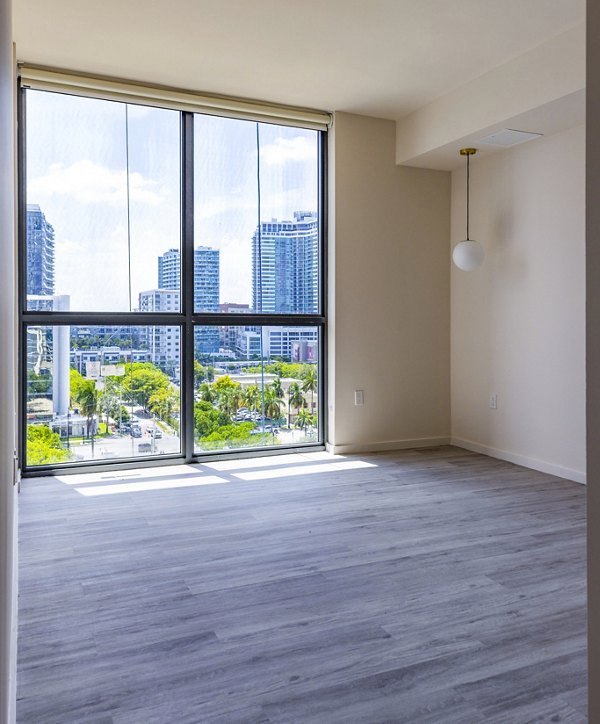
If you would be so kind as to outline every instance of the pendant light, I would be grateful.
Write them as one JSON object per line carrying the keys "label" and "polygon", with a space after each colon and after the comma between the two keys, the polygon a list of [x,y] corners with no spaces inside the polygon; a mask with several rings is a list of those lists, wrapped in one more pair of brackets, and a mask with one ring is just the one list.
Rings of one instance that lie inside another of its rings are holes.
{"label": "pendant light", "polygon": [[476,153],[478,149],[472,148],[464,148],[460,150],[460,156],[466,156],[466,177],[467,181],[466,198],[466,239],[458,243],[453,249],[452,256],[454,264],[460,269],[464,271],[473,271],[479,268],[484,261],[485,253],[483,248],[480,243],[469,238],[469,164],[470,156]]}

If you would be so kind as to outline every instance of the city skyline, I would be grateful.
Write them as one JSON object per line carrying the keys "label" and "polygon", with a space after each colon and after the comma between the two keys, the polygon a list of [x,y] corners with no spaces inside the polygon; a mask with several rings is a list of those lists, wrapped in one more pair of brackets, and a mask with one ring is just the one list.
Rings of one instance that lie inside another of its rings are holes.
{"label": "city skyline", "polygon": [[[155,259],[166,249],[180,247],[180,132],[178,112],[38,91],[27,91],[27,202],[41,206],[56,235],[56,293],[70,294],[72,311],[133,311],[140,292],[155,286]],[[258,223],[274,218],[292,221],[294,210],[318,208],[318,133],[310,130],[209,116],[195,115],[194,245],[219,249],[221,264],[221,302],[252,303],[252,236]]]}
{"label": "city skyline", "polygon": [[[294,211],[292,220],[279,220],[274,218],[257,226],[252,236],[252,303],[221,299],[221,277],[220,250],[207,246],[194,246],[194,311],[199,312],[217,312],[229,305],[265,313],[315,313],[318,308],[318,219],[315,211]],[[55,231],[38,204],[27,204],[27,296],[31,301],[35,297],[48,298],[55,295]],[[132,311],[180,311],[181,254],[178,248],[169,248],[157,256],[157,284],[139,292],[137,302]],[[149,303],[150,294],[158,290],[174,292],[160,302]],[[37,306],[44,299],[37,299],[32,302]]]}
{"label": "city skyline", "polygon": [[[318,220],[315,212],[295,211],[293,221],[272,219],[257,226],[252,237],[253,271],[252,289],[253,306],[231,301],[227,306],[220,302],[220,250],[200,245],[194,249],[194,311],[220,312],[224,306],[267,313],[315,313],[318,307]],[[240,354],[248,358],[263,352],[268,357],[309,359],[319,336],[313,328],[269,326],[262,329],[242,324],[231,328],[226,335],[220,326],[204,326],[197,329],[195,335],[195,347],[198,354],[215,356],[223,346],[223,353]],[[28,273],[28,300],[29,308],[55,309],[59,302],[69,309],[68,295],[53,296],[55,260],[54,232],[39,205],[28,205],[27,210],[27,233],[28,261],[34,273]],[[180,312],[181,268],[181,255],[178,248],[170,248],[158,255],[156,267],[156,286],[138,293],[137,312]],[[136,345],[148,351],[148,360],[173,375],[180,365],[181,348],[179,327],[171,325],[139,326],[136,336]],[[128,327],[115,327],[108,337],[133,344],[132,330]],[[80,328],[74,328],[68,336],[79,339],[86,339]],[[46,354],[53,355],[50,337],[44,335]],[[74,359],[74,352],[62,354]]]}

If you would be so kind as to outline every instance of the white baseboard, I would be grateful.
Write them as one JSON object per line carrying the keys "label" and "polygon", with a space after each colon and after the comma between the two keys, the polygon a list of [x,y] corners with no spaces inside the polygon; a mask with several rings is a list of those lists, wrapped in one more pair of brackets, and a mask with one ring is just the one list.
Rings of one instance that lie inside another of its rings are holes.
{"label": "white baseboard", "polygon": [[527,456],[498,449],[471,441],[458,438],[451,438],[450,444],[475,452],[499,459],[503,460],[569,480],[584,484],[586,483],[586,472],[568,468]]}
{"label": "white baseboard", "polygon": [[326,451],[336,454],[347,454],[388,451],[416,448],[436,447],[442,445],[446,445],[450,443],[450,437],[438,437],[434,438],[422,438],[392,441],[364,443],[334,444],[326,443]]}

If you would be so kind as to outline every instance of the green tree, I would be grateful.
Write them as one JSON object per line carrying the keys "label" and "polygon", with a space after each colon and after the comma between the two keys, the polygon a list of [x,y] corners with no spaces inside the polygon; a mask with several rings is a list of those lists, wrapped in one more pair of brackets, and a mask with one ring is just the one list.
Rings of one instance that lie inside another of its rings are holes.
{"label": "green tree", "polygon": [[300,386],[297,382],[294,382],[289,385],[288,392],[288,427],[291,427],[291,408],[293,407],[297,411],[306,404]]}
{"label": "green tree", "polygon": [[218,397],[222,390],[226,389],[239,388],[241,387],[240,383],[233,381],[229,375],[222,375],[219,379],[212,383],[212,387],[215,393]]}
{"label": "green tree", "polygon": [[251,433],[254,428],[254,423],[248,422],[249,423],[231,424],[221,426],[210,434],[200,439],[200,442],[203,449],[223,449],[226,447],[237,447],[246,446],[252,439]]}
{"label": "green tree", "polygon": [[276,388],[270,385],[265,388],[264,401],[264,409],[265,415],[273,420],[279,419],[281,416],[281,399],[280,399]]}
{"label": "green tree", "polygon": [[[300,379],[303,370],[306,366],[305,364],[295,363],[289,363],[280,361],[271,363],[264,366],[264,371],[284,378],[291,378]],[[258,374],[262,371],[260,366],[255,366],[253,367],[244,368],[244,371],[248,373]]]}
{"label": "green tree", "polygon": [[244,391],[242,396],[243,404],[247,406],[251,411],[256,411],[258,408],[259,402],[261,398],[261,393],[259,388],[255,385],[249,385]]}
{"label": "green tree", "polygon": [[72,457],[70,451],[63,447],[59,435],[55,433],[48,427],[44,425],[28,425],[27,429],[26,452],[27,466],[50,464],[69,461]]}
{"label": "green tree", "polygon": [[77,398],[79,390],[86,382],[86,378],[74,368],[70,368],[70,392],[71,404],[76,403]]}
{"label": "green tree", "polygon": [[135,402],[143,407],[144,411],[148,410],[150,397],[160,389],[166,389],[171,385],[168,376],[153,364],[148,362],[143,363],[132,363],[125,365],[125,376],[122,378],[123,382],[123,388],[125,395],[131,402]]}
{"label": "green tree", "polygon": [[201,401],[194,404],[194,424],[196,437],[199,439],[206,437],[220,428],[227,425],[230,421],[226,414],[216,409],[208,402]]}
{"label": "green tree", "polygon": [[84,380],[84,382],[78,387],[76,401],[80,411],[80,414],[86,417],[86,425],[87,437],[91,437],[92,449],[92,458],[94,455],[94,417],[97,413],[99,409],[98,404],[98,393],[94,379]]}
{"label": "green tree", "polygon": [[242,404],[243,395],[240,383],[233,381],[228,375],[224,375],[211,385],[217,406],[220,410],[232,418]]}
{"label": "green tree", "polygon": [[314,413],[314,394],[318,388],[318,373],[316,365],[306,365],[302,373],[301,380],[302,380],[301,387],[302,391],[306,393],[310,392],[311,396],[311,401],[310,412]]}
{"label": "green tree", "polygon": [[199,395],[201,400],[210,403],[214,402],[216,398],[216,394],[211,384],[207,383],[202,383],[199,388]]}
{"label": "green tree", "polygon": [[37,396],[43,396],[48,395],[52,387],[52,377],[48,374],[38,374],[32,369],[27,372],[27,388],[28,396],[32,397]]}
{"label": "green tree", "polygon": [[230,419],[234,417],[237,411],[242,405],[243,394],[239,383],[237,386],[225,387],[225,386],[220,389],[217,399],[217,405],[220,410],[227,415]]}
{"label": "green tree", "polygon": [[119,416],[119,392],[117,378],[111,377],[105,378],[105,384],[104,389],[100,392],[98,401],[100,410],[105,413],[105,420],[108,432],[109,422],[109,418],[116,420]]}
{"label": "green tree", "polygon": [[221,426],[199,440],[201,447],[206,450],[213,450],[229,448],[251,447],[265,445],[271,443],[271,433],[255,433],[255,424],[251,422],[245,422],[243,423],[232,423]]}
{"label": "green tree", "polygon": [[197,388],[199,387],[201,383],[208,379],[207,374],[207,368],[203,365],[197,360],[194,360],[193,369],[194,367],[194,387]]}
{"label": "green tree", "polygon": [[179,396],[176,390],[171,386],[164,388],[160,388],[151,395],[149,401],[149,407],[151,411],[167,423],[171,422],[173,415],[179,411]]}
{"label": "green tree", "polygon": [[303,408],[299,411],[297,416],[295,424],[297,428],[304,430],[312,424],[313,417],[307,409]]}
{"label": "green tree", "polygon": [[284,393],[281,380],[281,376],[277,375],[272,382],[270,386],[273,390],[278,400],[283,400],[284,396]]}

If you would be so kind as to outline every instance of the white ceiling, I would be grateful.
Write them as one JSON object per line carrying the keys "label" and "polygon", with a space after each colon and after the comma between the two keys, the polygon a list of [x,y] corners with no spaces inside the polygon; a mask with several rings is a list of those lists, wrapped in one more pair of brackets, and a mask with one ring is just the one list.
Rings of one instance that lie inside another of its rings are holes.
{"label": "white ceiling", "polygon": [[19,61],[216,93],[329,110],[340,110],[394,119],[399,119],[584,21],[586,0],[168,0],[14,0],[14,33]]}

